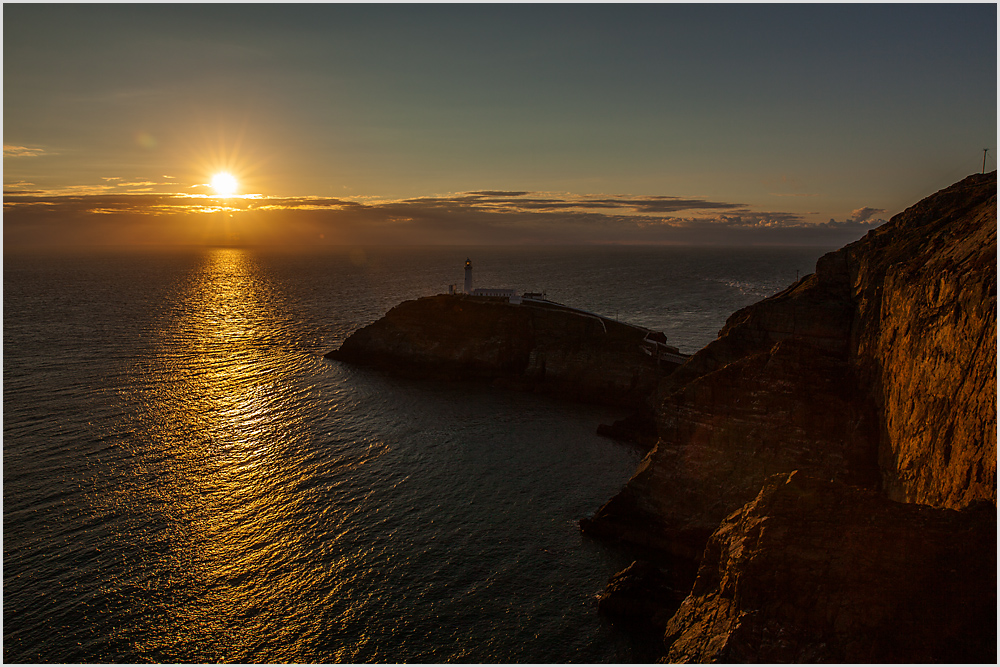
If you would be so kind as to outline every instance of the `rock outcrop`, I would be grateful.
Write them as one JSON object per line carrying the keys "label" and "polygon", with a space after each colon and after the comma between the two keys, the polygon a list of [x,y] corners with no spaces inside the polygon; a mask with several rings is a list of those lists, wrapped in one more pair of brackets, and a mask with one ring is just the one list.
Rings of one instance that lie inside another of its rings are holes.
{"label": "rock outcrop", "polygon": [[811,478],[795,473],[769,479],[756,499],[725,519],[709,540],[694,587],[666,628],[669,662],[861,663],[996,662],[996,507],[984,502],[961,511],[892,502],[877,492]]}
{"label": "rock outcrop", "polygon": [[820,259],[816,271],[779,294],[733,314],[716,340],[661,382],[655,402],[658,441],[622,491],[580,525],[584,531],[702,561],[697,583],[667,628],[670,661],[990,661],[996,660],[996,172],[970,177],[914,205],[862,239]]}
{"label": "rock outcrop", "polygon": [[351,334],[339,349],[329,353],[326,357],[345,362],[375,367],[391,373],[413,377],[452,380],[487,380],[511,388],[550,394],[573,400],[640,408],[655,391],[660,379],[674,370],[680,363],[660,360],[643,352],[644,329],[562,307],[546,305],[510,304],[506,300],[462,295],[440,295],[405,302],[391,309],[383,318]]}
{"label": "rock outcrop", "polygon": [[753,498],[769,475],[801,469],[848,483],[869,486],[878,485],[877,458],[870,444],[877,432],[875,411],[863,398],[848,352],[852,320],[846,265],[827,256],[818,263],[817,271],[781,293],[731,316],[719,337],[661,383],[657,425],[659,441],[621,493],[581,525],[589,532],[697,559],[709,535],[726,515]]}
{"label": "rock outcrop", "polygon": [[996,174],[970,177],[908,209],[859,241],[820,259],[816,271],[781,293],[734,314],[716,339],[660,384],[657,443],[622,492],[581,525],[589,532],[695,557],[722,518],[754,498],[768,476],[797,469],[822,478],[885,491],[889,498],[957,509],[977,500],[996,501]]}
{"label": "rock outcrop", "polygon": [[878,451],[882,484],[889,498],[957,509],[977,500],[996,501],[996,370],[997,366],[996,329],[997,245],[996,172],[969,178],[917,204],[845,250],[852,281],[852,301],[857,305],[850,350],[870,402],[878,408],[880,419]]}

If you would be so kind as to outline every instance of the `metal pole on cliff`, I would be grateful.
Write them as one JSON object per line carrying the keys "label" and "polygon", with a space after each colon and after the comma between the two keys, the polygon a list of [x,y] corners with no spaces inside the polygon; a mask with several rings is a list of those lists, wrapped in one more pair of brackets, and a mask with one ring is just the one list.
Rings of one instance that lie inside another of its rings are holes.
{"label": "metal pole on cliff", "polygon": [[984,148],[984,156],[983,163],[982,174],[986,174],[985,173],[986,156],[988,149],[989,148]]}

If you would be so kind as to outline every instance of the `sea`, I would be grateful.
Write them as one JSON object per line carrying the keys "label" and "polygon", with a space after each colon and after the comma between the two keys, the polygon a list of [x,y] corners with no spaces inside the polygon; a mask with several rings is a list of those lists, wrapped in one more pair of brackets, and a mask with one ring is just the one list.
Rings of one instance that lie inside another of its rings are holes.
{"label": "sea", "polygon": [[476,286],[545,292],[548,299],[664,332],[669,343],[691,354],[715,338],[730,313],[792,285],[831,247],[615,247],[337,248],[290,251],[227,247],[4,253],[3,268],[3,654],[4,662],[471,663],[629,663],[656,659],[655,640],[599,616],[594,602],[609,578],[636,555],[580,534],[578,524],[622,488],[644,455],[636,447],[597,436],[595,428],[627,413],[476,384],[406,380],[323,358],[349,335],[403,301],[462,287],[464,260],[472,260]]}

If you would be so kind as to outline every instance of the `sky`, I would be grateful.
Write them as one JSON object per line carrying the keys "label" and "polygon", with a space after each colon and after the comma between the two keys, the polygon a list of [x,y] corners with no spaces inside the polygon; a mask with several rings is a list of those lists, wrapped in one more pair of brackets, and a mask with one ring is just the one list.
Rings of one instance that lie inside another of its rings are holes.
{"label": "sky", "polygon": [[[996,169],[997,95],[996,4],[886,5],[578,5],[243,5],[58,5],[8,3],[4,5],[4,247],[39,245],[241,243],[281,245],[368,244],[670,243],[842,245],[921,199],[975,172]],[[237,177],[237,195],[222,198],[210,185],[221,170]]]}

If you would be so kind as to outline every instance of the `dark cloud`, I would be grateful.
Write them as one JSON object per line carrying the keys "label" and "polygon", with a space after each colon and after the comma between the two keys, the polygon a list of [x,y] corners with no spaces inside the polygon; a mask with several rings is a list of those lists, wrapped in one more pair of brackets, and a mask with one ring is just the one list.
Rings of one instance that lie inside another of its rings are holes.
{"label": "dark cloud", "polygon": [[726,210],[747,208],[744,204],[665,196],[636,197],[632,196],[549,196],[523,191],[475,191],[447,197],[428,197],[403,200],[402,203],[413,206],[447,208],[455,205],[483,210],[566,211],[571,210],[603,210],[620,209],[639,214],[674,213],[689,210]]}
{"label": "dark cloud", "polygon": [[489,191],[476,191],[468,193],[474,195],[488,196],[515,197],[530,194],[528,191],[502,191],[493,190]]}
{"label": "dark cloud", "polygon": [[269,198],[257,200],[249,200],[258,208],[289,209],[327,209],[356,208],[364,206],[356,201],[334,198]]}
{"label": "dark cloud", "polygon": [[721,210],[745,208],[744,204],[739,204],[667,197],[658,197],[636,201],[633,205],[643,212],[649,213],[674,212],[685,210],[697,210],[712,209]]}
{"label": "dark cloud", "polygon": [[[200,243],[212,238],[223,227],[246,243],[290,245],[313,244],[592,244],[596,243],[795,244],[838,245],[857,239],[872,223],[855,221],[808,224],[799,215],[778,211],[755,211],[741,204],[665,196],[563,196],[511,191],[477,191],[450,196],[387,201],[303,197],[234,199],[164,194],[101,194],[54,196],[20,192],[4,197],[4,242],[10,244]],[[859,209],[854,215],[869,219],[877,210]]]}
{"label": "dark cloud", "polygon": [[166,194],[97,194],[56,196],[26,192],[19,192],[4,196],[4,211],[15,215],[24,208],[44,206],[48,211],[73,215],[78,215],[96,211],[143,214],[154,214],[163,208],[179,207],[199,200]]}

